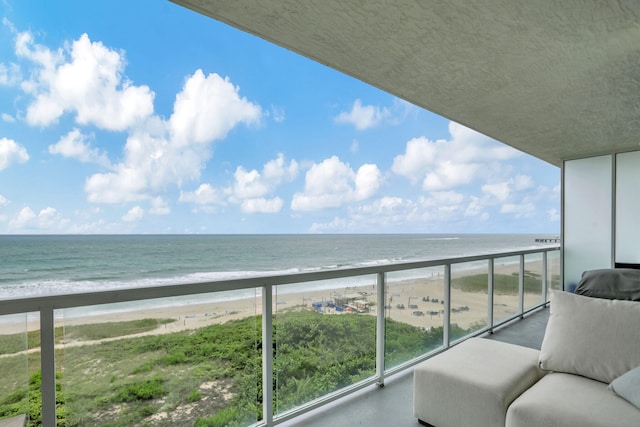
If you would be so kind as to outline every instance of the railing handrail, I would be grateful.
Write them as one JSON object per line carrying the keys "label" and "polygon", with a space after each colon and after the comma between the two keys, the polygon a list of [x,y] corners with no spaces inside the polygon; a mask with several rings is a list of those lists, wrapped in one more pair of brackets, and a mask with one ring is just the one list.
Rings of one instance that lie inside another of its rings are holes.
{"label": "railing handrail", "polygon": [[[493,266],[496,259],[518,256],[519,260],[519,313],[512,317],[524,316],[524,263],[526,254],[542,254],[542,299],[537,306],[546,305],[547,267],[547,252],[560,250],[559,245],[535,248],[417,261],[396,262],[365,266],[280,274],[267,274],[248,277],[202,282],[118,289],[78,293],[44,295],[0,300],[0,316],[4,315],[36,312],[40,313],[40,324],[42,423],[44,427],[54,427],[56,421],[55,310],[68,308],[202,294],[255,288],[262,293],[262,340],[267,349],[271,347],[273,320],[272,295],[275,286],[371,275],[376,275],[378,297],[383,299],[386,283],[385,273],[433,267],[444,267],[445,314],[443,322],[443,346],[439,351],[446,349],[452,344],[449,334],[450,316],[451,266],[457,264],[478,261],[488,261],[488,284],[490,311],[493,304]],[[383,386],[385,376],[410,366],[429,354],[424,355],[397,367],[387,370],[384,365],[385,339],[385,311],[381,303],[377,308],[376,347],[376,375],[362,382],[334,392],[300,407],[275,416],[273,412],[273,353],[264,351],[262,363],[263,405],[263,420],[255,425],[271,427],[375,382]],[[496,326],[490,314],[489,324],[477,333],[492,330]],[[508,317],[500,323],[512,320]]]}
{"label": "railing handrail", "polygon": [[56,309],[64,309],[78,307],[137,301],[150,299],[185,296],[207,293],[229,291],[271,286],[310,282],[324,280],[369,275],[422,268],[434,267],[538,253],[555,251],[560,249],[559,245],[502,252],[475,254],[466,256],[413,261],[395,262],[366,266],[329,269],[325,270],[290,273],[268,274],[241,278],[225,279],[204,282],[180,283],[167,285],[124,288],[88,292],[56,294],[14,298],[0,300],[0,315],[6,315],[39,311],[44,306]]}

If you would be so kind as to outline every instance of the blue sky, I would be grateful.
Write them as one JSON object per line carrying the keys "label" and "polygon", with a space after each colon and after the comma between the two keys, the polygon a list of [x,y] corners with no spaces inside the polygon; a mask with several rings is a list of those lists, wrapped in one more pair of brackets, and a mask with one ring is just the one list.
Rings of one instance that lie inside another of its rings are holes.
{"label": "blue sky", "polygon": [[0,35],[0,234],[68,233],[559,233],[560,169],[333,70],[169,2],[160,0],[63,1],[0,0],[2,21]]}

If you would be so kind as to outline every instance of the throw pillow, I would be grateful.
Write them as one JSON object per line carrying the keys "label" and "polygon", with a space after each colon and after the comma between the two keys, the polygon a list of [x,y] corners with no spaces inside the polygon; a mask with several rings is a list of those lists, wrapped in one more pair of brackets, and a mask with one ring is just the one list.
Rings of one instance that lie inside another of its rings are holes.
{"label": "throw pillow", "polygon": [[585,271],[575,291],[576,294],[593,297],[602,298],[640,301],[640,270],[625,268],[616,268],[612,269],[602,269]]}
{"label": "throw pillow", "polygon": [[623,398],[631,403],[639,409],[640,409],[640,366],[632,370],[615,379],[609,386],[610,389]]}
{"label": "throw pillow", "polygon": [[582,375],[608,384],[616,378],[640,365],[640,302],[611,300],[587,297],[566,292],[550,290],[550,314],[539,358],[540,369]]}

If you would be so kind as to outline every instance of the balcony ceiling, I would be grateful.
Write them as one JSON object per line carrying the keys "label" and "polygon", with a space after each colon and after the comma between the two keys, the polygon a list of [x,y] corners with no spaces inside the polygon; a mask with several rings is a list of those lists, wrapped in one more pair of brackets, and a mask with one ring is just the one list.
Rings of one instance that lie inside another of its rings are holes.
{"label": "balcony ceiling", "polygon": [[393,0],[171,0],[189,8],[281,46],[361,80],[410,102],[481,132],[513,147],[556,165],[567,159],[586,157],[607,153],[640,149],[640,2],[633,0],[606,1],[590,0],[539,1],[523,0],[453,0],[441,1]]}

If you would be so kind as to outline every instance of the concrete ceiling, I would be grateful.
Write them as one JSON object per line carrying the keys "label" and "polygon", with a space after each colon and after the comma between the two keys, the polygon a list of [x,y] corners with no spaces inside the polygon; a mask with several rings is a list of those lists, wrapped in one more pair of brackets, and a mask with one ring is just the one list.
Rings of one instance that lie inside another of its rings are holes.
{"label": "concrete ceiling", "polygon": [[361,80],[410,102],[481,132],[513,147],[556,165],[561,165],[563,160],[640,149],[640,1],[556,0],[450,0],[442,1],[396,0],[171,0],[189,8],[298,53]]}

